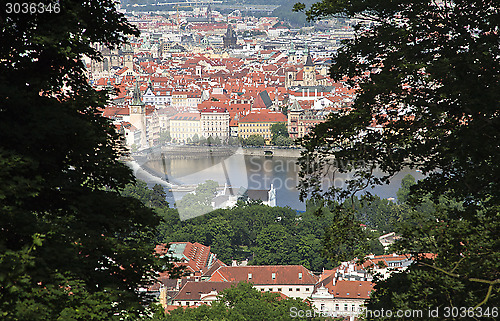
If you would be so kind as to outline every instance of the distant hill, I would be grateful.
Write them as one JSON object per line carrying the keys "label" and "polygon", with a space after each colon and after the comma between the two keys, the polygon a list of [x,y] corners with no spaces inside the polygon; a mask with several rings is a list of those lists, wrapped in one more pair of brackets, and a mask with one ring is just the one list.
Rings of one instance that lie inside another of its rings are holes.
{"label": "distant hill", "polygon": [[[294,0],[287,0],[275,1],[271,0],[266,3],[272,4],[270,2],[276,2],[277,4],[281,4],[281,6],[273,11],[272,15],[277,17],[289,23],[293,27],[302,27],[310,24],[306,22],[306,15],[302,12],[297,13],[292,11],[294,4],[298,2],[301,2],[305,4],[308,9],[313,3],[319,2],[315,0],[304,0],[300,1]],[[259,0],[247,0],[250,1],[261,1]]]}
{"label": "distant hill", "polygon": [[[241,5],[247,4],[270,5],[281,5],[273,11],[272,16],[275,16],[289,23],[293,27],[298,28],[307,25],[305,14],[292,12],[293,5],[298,2],[305,3],[307,7],[320,0],[240,0],[236,1],[234,0],[229,0],[222,3],[226,5],[237,4]],[[176,5],[160,6],[156,4],[166,2],[170,3],[177,2],[180,4],[179,10],[188,10],[191,8],[181,7],[184,0],[121,0],[122,8],[140,11],[169,10],[176,10]]]}

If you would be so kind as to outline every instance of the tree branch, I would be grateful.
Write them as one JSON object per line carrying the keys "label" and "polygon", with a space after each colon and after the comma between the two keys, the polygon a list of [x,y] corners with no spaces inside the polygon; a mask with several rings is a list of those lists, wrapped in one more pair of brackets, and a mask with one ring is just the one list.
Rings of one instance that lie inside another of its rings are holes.
{"label": "tree branch", "polygon": [[[471,282],[476,282],[485,284],[489,284],[488,292],[487,293],[485,298],[481,302],[477,304],[474,308],[477,308],[485,304],[489,300],[494,285],[499,284],[500,284],[500,279],[492,280],[488,280],[476,278],[464,278],[467,280]],[[418,264],[429,267],[436,270],[441,272],[449,276],[457,278],[458,278],[462,277],[458,274],[450,272],[436,266],[421,262],[418,262]],[[462,258],[455,266],[452,271],[454,271],[458,266],[464,258]]]}

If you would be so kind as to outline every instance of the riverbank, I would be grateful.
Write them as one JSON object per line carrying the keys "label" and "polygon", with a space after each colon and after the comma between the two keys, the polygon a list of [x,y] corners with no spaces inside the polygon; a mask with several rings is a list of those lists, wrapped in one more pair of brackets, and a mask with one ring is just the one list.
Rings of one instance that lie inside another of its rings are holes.
{"label": "riverbank", "polygon": [[272,151],[272,155],[277,157],[296,158],[300,157],[300,156],[302,149],[286,148],[282,148],[274,147],[266,146],[268,147],[256,148],[242,148],[243,154],[246,156],[265,156],[265,151]]}
{"label": "riverbank", "polygon": [[274,146],[254,147],[226,146],[200,146],[171,145],[151,150],[145,151],[131,155],[135,158],[144,158],[148,160],[175,159],[194,159],[201,158],[228,157],[233,155],[256,156],[265,156],[270,157],[272,156],[290,158],[299,158],[302,150],[297,148],[282,148]]}

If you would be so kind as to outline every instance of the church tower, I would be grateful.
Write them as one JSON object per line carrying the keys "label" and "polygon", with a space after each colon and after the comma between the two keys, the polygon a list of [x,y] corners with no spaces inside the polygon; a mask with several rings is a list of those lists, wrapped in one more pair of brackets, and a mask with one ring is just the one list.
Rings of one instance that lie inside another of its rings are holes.
{"label": "church tower", "polygon": [[128,43],[127,43],[122,51],[123,55],[123,66],[128,68],[131,71],[133,71],[133,50]]}
{"label": "church tower", "polygon": [[317,85],[316,78],[316,69],[311,57],[311,56],[308,50],[305,66],[304,64],[303,75],[303,86],[315,86]]}
{"label": "church tower", "polygon": [[131,102],[129,106],[130,119],[130,123],[140,131],[140,148],[148,148],[149,146],[147,138],[146,125],[146,116],[145,105],[142,101],[141,95],[138,83],[136,82],[133,93],[133,97]]}

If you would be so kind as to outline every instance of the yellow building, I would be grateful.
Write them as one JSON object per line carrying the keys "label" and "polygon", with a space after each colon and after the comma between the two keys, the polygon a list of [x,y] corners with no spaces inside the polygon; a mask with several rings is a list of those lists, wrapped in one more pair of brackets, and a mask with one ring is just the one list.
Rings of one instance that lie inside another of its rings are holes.
{"label": "yellow building", "polygon": [[188,139],[192,139],[195,133],[199,138],[201,134],[201,130],[200,113],[182,113],[174,116],[170,119],[170,134],[172,139],[174,139],[178,142],[187,142]]}
{"label": "yellow building", "polygon": [[280,112],[274,112],[267,109],[263,109],[259,110],[255,110],[251,112],[240,120],[238,126],[238,136],[245,139],[253,135],[258,135],[263,137],[266,141],[266,143],[269,143],[272,137],[271,128],[272,125],[279,122],[287,122],[286,116]]}

